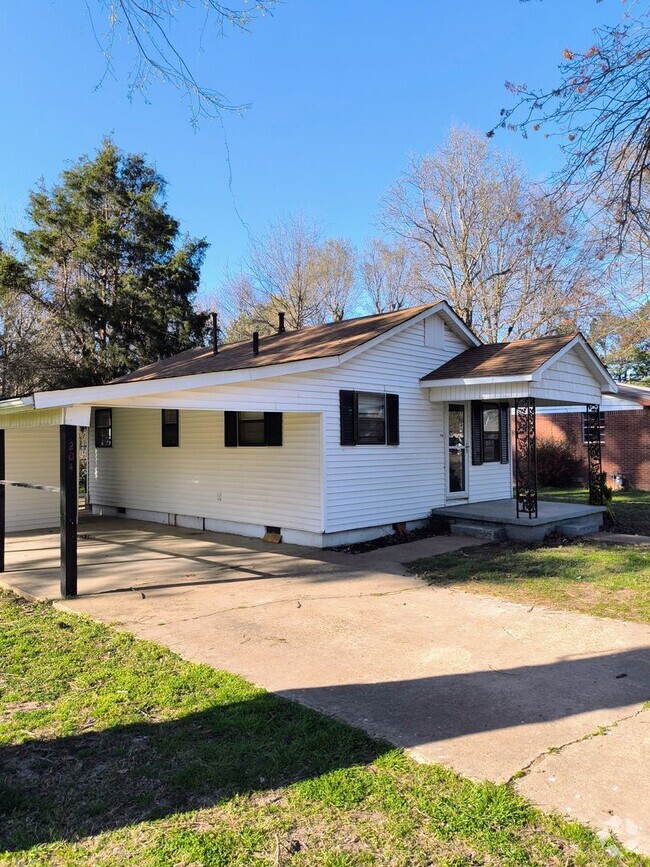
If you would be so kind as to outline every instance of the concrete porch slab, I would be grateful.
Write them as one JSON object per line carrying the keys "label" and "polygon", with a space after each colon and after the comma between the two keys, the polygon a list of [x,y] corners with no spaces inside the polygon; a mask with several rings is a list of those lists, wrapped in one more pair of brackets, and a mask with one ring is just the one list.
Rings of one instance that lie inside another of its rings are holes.
{"label": "concrete porch slab", "polygon": [[476,528],[487,527],[502,527],[509,539],[519,541],[541,541],[545,536],[554,531],[562,532],[571,537],[597,532],[602,525],[602,520],[606,507],[542,500],[538,502],[538,517],[517,516],[516,503],[514,498],[471,503],[466,503],[447,506],[433,510],[433,514],[450,519],[453,528],[455,522],[462,522],[463,532],[468,532],[467,527],[473,524]]}

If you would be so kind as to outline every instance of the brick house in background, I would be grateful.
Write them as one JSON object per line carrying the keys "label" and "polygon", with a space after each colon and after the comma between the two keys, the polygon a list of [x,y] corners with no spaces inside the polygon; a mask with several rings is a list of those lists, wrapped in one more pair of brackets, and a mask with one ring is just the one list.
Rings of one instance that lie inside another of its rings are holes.
{"label": "brick house in background", "polygon": [[[619,382],[617,395],[603,395],[601,406],[601,442],[603,470],[607,473],[608,484],[616,483],[615,476],[622,476],[630,488],[650,491],[650,388]],[[584,467],[584,481],[587,482],[585,434],[585,414],[568,407],[542,407],[538,408],[537,427],[537,440],[554,440],[568,443]]]}

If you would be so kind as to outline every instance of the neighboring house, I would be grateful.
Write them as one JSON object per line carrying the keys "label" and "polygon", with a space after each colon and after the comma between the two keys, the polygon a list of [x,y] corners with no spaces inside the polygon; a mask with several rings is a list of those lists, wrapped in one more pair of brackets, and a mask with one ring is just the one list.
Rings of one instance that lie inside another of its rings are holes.
{"label": "neighboring house", "polygon": [[[59,457],[53,446],[61,426],[63,461],[73,453],[72,426],[90,426],[87,501],[94,514],[124,516],[168,524],[261,537],[268,532],[280,533],[285,542],[323,546],[370,538],[426,518],[433,508],[498,500],[512,502],[512,452],[509,417],[514,400],[523,401],[519,409],[530,420],[536,405],[601,403],[601,394],[617,388],[581,334],[484,346],[445,302],[440,303],[287,332],[214,348],[193,349],[136,371],[109,385],[50,392],[0,403],[0,428],[7,429],[6,478],[38,482],[56,473]],[[51,494],[8,488],[7,527],[14,530],[28,526],[31,504]],[[52,496],[51,515],[32,514],[32,527],[56,524],[58,504]],[[532,500],[521,487],[521,506],[533,519]]]}
{"label": "neighboring house", "polygon": [[[614,395],[604,395],[601,405],[600,433],[603,470],[607,473],[608,483],[617,486],[623,484],[635,489],[650,490],[650,388],[626,383],[618,383],[618,392]],[[584,466],[582,481],[588,480],[585,459],[585,413],[576,411],[575,407],[566,406],[540,409],[537,421],[537,437],[568,444],[577,460],[582,461]]]}

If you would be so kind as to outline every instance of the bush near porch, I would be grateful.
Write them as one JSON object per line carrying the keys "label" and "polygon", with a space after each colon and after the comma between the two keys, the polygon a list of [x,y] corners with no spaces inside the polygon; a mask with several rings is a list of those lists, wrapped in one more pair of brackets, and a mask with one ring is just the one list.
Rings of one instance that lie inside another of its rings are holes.
{"label": "bush near porch", "polygon": [[536,443],[537,475],[538,484],[542,486],[560,486],[568,482],[578,484],[586,478],[586,464],[585,460],[578,459],[569,443],[549,439],[539,438]]}
{"label": "bush near porch", "polygon": [[0,651],[3,664],[0,679],[0,760],[3,770],[0,798],[0,862],[9,865],[92,865],[96,867],[137,863],[141,867],[255,867],[285,865],[320,867],[358,867],[377,864],[386,867],[469,867],[473,865],[566,865],[592,867],[649,865],[648,859],[626,852],[580,825],[540,813],[506,786],[467,780],[442,767],[416,764],[399,751],[350,727],[260,690],[238,677],[184,661],[166,649],[43,604],[28,604],[7,593],[0,595]]}
{"label": "bush near porch", "polygon": [[465,591],[495,596],[530,605],[544,605],[560,609],[578,611],[593,615],[650,623],[650,547],[613,545],[588,541],[552,542],[531,546],[508,542],[465,549],[449,554],[421,560],[408,564],[410,570],[431,585],[448,586]]}

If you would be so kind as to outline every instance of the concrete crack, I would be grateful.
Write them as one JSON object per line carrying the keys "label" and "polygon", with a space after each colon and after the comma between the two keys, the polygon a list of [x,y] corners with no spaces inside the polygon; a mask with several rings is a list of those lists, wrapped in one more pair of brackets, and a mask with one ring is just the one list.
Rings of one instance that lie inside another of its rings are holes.
{"label": "concrete crack", "polygon": [[558,746],[553,746],[546,749],[537,755],[521,769],[517,771],[507,780],[506,785],[510,786],[518,780],[526,777],[535,766],[548,755],[556,755],[561,753],[567,748],[575,744],[592,739],[597,737],[606,735],[621,723],[637,717],[650,709],[647,702],[633,713],[618,719],[607,725],[599,726],[596,730],[569,741]]}
{"label": "concrete crack", "polygon": [[421,589],[417,587],[409,587],[392,591],[351,594],[339,594],[335,595],[284,597],[279,599],[251,604],[238,605],[191,617],[162,622],[158,625],[164,626],[173,623],[191,622],[201,619],[205,619],[236,611],[248,610],[281,604],[297,603],[300,609],[305,603],[346,599],[374,598],[392,596]]}

